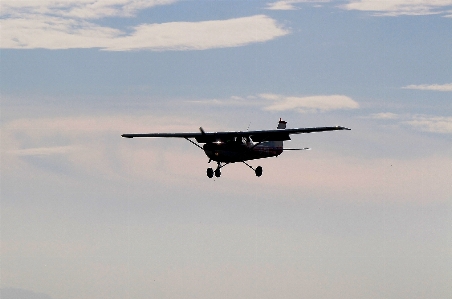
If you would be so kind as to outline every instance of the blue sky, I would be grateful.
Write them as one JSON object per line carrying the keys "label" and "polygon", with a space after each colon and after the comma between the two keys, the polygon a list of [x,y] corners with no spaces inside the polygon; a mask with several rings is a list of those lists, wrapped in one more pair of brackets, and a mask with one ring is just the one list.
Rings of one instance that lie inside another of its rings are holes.
{"label": "blue sky", "polygon": [[[448,298],[452,284],[452,213],[452,138],[452,1],[395,1],[154,1],[120,0],[46,1],[1,1],[1,189],[2,295],[14,298],[26,293],[31,298],[213,298]],[[263,176],[258,178],[244,165],[228,165],[219,180],[206,178],[207,158],[200,150],[184,140],[150,139],[121,139],[121,133],[195,131],[202,125],[206,131],[274,129],[280,116],[288,122],[288,127],[343,125],[353,130],[294,136],[287,147],[311,147],[311,151],[285,153],[280,157],[252,162],[264,168]]]}

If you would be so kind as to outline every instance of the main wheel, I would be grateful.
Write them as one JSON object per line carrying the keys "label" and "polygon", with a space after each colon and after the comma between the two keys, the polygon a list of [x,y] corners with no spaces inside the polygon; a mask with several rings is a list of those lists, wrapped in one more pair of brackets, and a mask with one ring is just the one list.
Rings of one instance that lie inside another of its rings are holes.
{"label": "main wheel", "polygon": [[207,176],[210,178],[212,178],[214,174],[214,172],[212,168],[208,168],[207,171]]}
{"label": "main wheel", "polygon": [[221,172],[219,168],[218,167],[215,171],[215,175],[216,177],[220,177],[221,176]]}
{"label": "main wheel", "polygon": [[256,176],[260,177],[262,174],[262,168],[263,167],[259,166],[255,169],[255,172]]}

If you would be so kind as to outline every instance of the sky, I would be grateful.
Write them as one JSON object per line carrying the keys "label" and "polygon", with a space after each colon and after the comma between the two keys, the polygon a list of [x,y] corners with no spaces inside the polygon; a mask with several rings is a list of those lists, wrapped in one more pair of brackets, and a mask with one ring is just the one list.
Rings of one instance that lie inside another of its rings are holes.
{"label": "sky", "polygon": [[[452,280],[452,1],[448,0],[191,1],[163,0],[4,0],[0,2],[1,182],[0,228],[1,250],[0,286],[2,298],[60,299],[129,298],[450,298]],[[223,131],[275,129],[280,118],[286,120],[288,128],[342,125],[352,130],[295,135],[284,146],[312,150],[284,152],[280,157],[251,161],[250,165],[263,167],[262,178],[241,163],[224,167],[220,178],[208,179],[206,169],[214,166],[200,149],[182,139],[123,139],[122,133],[173,132]]]}

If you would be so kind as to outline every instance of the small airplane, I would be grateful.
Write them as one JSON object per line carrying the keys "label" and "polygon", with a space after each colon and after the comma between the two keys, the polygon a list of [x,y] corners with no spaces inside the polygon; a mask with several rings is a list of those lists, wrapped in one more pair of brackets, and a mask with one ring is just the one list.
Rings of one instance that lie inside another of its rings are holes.
{"label": "small airplane", "polygon": [[[231,163],[239,162],[243,163],[253,170],[258,178],[262,175],[262,166],[254,168],[245,161],[271,157],[276,157],[288,150],[307,150],[310,148],[301,148],[295,149],[287,148],[283,148],[283,141],[291,140],[289,134],[296,134],[318,132],[342,130],[351,130],[351,129],[339,126],[329,127],[296,128],[290,129],[286,129],[287,122],[280,119],[276,130],[240,131],[205,132],[202,127],[199,128],[200,132],[192,133],[155,133],[133,134],[121,134],[123,138],[150,137],[184,138],[204,151],[209,159],[209,163],[212,161],[218,162],[215,171],[211,168],[207,168],[207,177],[212,178],[215,174],[216,178],[221,176],[221,168]],[[204,143],[203,147],[198,144]],[[190,139],[194,138],[196,142]]]}

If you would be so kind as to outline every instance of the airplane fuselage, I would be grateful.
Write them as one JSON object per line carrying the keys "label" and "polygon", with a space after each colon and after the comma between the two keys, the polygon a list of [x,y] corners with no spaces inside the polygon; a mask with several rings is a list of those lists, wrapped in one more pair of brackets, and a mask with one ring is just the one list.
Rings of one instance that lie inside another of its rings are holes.
{"label": "airplane fuselage", "polygon": [[277,146],[271,142],[264,142],[260,144],[256,145],[243,143],[237,143],[233,142],[229,143],[217,142],[212,143],[208,143],[204,144],[203,149],[206,155],[212,160],[217,162],[232,163],[277,156],[281,154],[283,150],[282,146]]}

